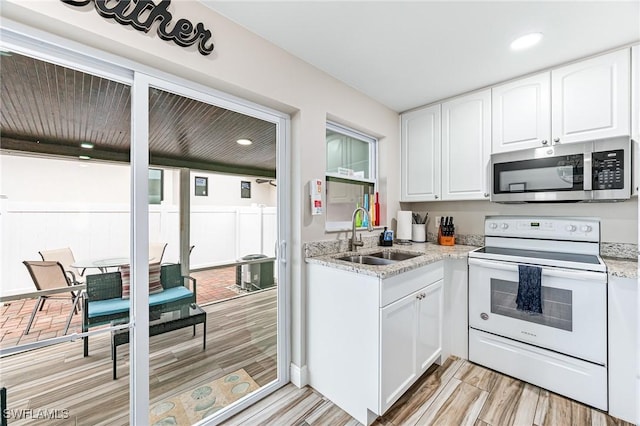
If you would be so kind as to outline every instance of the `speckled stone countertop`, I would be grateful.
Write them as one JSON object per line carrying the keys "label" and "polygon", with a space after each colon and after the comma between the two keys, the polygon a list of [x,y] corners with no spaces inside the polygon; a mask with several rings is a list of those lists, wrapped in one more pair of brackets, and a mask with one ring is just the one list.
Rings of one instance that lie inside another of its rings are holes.
{"label": "speckled stone countertop", "polygon": [[638,279],[638,265],[637,260],[630,259],[616,258],[604,257],[603,259],[607,267],[608,275],[616,277]]}
{"label": "speckled stone countertop", "polygon": [[[366,244],[367,248],[361,248],[356,252],[342,251],[334,253],[306,257],[306,263],[313,263],[381,278],[387,278],[444,259],[462,259],[468,257],[468,252],[479,247],[467,245],[442,246],[432,243],[413,243],[409,245],[396,245],[389,247],[373,246]],[[336,258],[359,254],[364,255],[381,251],[410,252],[421,253],[417,257],[387,265],[373,265],[359,264],[340,260]],[[638,265],[635,259],[612,257],[603,257],[609,276],[637,279],[638,275]]]}
{"label": "speckled stone countertop", "polygon": [[[306,258],[306,263],[312,263],[381,278],[386,278],[426,265],[445,259],[466,259],[469,252],[479,247],[465,245],[443,246],[431,243],[413,243],[410,245],[395,245],[391,247],[373,247],[360,249],[356,252],[343,252]],[[414,258],[396,262],[388,265],[368,265],[349,262],[337,259],[337,258],[356,254],[363,255],[384,251],[420,253],[420,255]]]}

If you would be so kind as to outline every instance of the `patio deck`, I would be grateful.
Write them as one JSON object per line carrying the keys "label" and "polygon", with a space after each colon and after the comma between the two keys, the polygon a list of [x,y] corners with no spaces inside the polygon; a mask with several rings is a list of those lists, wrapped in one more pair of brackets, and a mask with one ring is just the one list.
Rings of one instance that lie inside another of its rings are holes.
{"label": "patio deck", "polygon": [[[261,386],[273,381],[277,374],[276,350],[277,292],[273,288],[203,307],[207,315],[207,350],[202,350],[202,328],[198,326],[195,338],[189,328],[150,337],[150,399],[152,404],[170,398],[242,368]],[[10,424],[44,424],[113,425],[128,424],[129,402],[129,345],[124,346],[118,353],[118,380],[111,380],[110,335],[91,337],[90,357],[82,357],[82,341],[68,342],[6,357],[0,359],[0,384],[8,389],[8,408],[14,410],[69,410],[67,419],[35,421],[31,419],[12,420]]]}
{"label": "patio deck", "polygon": [[[51,299],[46,302],[42,311],[38,312],[28,335],[23,334],[37,299],[23,299],[9,302],[0,307],[0,348],[5,348],[27,343],[44,340],[50,338],[62,336],[65,324],[71,305],[71,301],[62,299]],[[197,281],[197,303],[203,305],[243,295],[242,290],[235,289],[235,267],[216,268],[190,273]],[[81,314],[74,315],[68,333],[81,332]]]}

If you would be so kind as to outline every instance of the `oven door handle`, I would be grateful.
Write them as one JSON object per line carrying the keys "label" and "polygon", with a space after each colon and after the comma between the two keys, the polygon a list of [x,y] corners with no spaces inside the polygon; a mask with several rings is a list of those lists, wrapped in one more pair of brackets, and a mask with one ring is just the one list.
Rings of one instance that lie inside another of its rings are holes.
{"label": "oven door handle", "polygon": [[[607,274],[600,272],[585,271],[556,268],[549,268],[541,267],[543,276],[583,280],[597,281],[605,283],[607,282]],[[518,272],[518,263],[513,263],[499,262],[473,258],[469,258],[468,261],[469,265],[476,265],[482,267],[513,272]]]}

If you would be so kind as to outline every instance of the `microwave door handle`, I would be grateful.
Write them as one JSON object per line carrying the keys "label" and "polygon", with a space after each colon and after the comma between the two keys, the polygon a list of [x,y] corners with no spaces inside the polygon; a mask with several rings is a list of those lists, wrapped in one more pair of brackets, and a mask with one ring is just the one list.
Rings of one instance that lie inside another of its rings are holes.
{"label": "microwave door handle", "polygon": [[591,152],[585,152],[583,156],[583,191],[592,191],[592,177],[593,179],[592,170],[592,156]]}

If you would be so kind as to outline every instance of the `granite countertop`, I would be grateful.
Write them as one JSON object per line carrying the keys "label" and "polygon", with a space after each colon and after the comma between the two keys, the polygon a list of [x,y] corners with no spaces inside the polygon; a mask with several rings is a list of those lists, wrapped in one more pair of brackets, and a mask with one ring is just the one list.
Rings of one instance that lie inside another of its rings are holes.
{"label": "granite countertop", "polygon": [[[410,245],[395,245],[391,247],[375,247],[360,249],[356,252],[343,252],[306,258],[306,263],[314,263],[339,269],[382,278],[386,278],[423,266],[445,259],[466,259],[469,252],[479,247],[465,245],[443,246],[431,243],[413,243]],[[370,265],[354,263],[340,260],[336,258],[353,255],[366,255],[372,253],[378,252],[382,250],[396,252],[411,252],[421,254],[414,258],[397,262],[389,265]]]}
{"label": "granite countertop", "polygon": [[605,257],[603,259],[607,267],[608,275],[616,277],[638,279],[638,264],[636,259],[615,258]]}
{"label": "granite countertop", "polygon": [[[391,247],[378,247],[360,248],[357,252],[347,251],[317,256],[306,257],[306,263],[313,263],[381,278],[386,278],[445,259],[464,259],[468,257],[468,252],[476,249],[479,247],[468,245],[443,246],[432,243],[413,243],[409,245],[395,245]],[[420,253],[417,257],[387,265],[370,265],[354,263],[340,260],[336,258],[353,255],[365,255],[381,251],[408,252]],[[637,260],[621,258],[603,257],[609,276],[637,279],[638,275],[638,267]]]}

